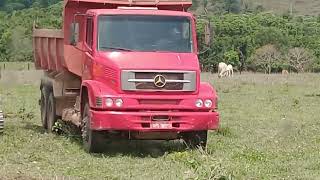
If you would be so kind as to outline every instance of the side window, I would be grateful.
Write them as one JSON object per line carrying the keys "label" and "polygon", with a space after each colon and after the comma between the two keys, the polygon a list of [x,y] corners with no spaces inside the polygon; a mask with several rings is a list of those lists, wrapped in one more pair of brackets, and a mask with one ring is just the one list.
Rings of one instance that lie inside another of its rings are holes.
{"label": "side window", "polygon": [[86,42],[89,47],[92,48],[93,42],[93,20],[90,16],[88,19],[87,17],[87,21],[86,34]]}

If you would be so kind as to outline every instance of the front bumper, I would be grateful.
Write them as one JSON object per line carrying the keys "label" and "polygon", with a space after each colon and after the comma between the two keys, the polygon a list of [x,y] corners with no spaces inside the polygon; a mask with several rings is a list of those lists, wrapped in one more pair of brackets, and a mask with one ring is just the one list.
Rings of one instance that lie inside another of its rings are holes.
{"label": "front bumper", "polygon": [[[219,116],[218,112],[185,112],[147,111],[140,112],[124,111],[99,111],[91,110],[91,129],[96,130],[116,130],[139,131],[172,131],[179,132],[188,131],[209,130],[213,130],[218,129],[219,123]],[[165,116],[170,118],[164,121],[158,121],[152,120],[154,116]]]}

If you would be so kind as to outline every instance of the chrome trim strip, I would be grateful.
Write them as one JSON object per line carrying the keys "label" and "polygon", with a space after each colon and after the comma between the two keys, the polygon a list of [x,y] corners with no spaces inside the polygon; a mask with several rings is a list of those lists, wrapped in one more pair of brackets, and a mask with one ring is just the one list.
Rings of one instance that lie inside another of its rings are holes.
{"label": "chrome trim strip", "polygon": [[[153,83],[154,81],[154,79],[128,79],[128,82],[146,82]],[[174,80],[166,79],[166,82],[169,83],[191,83],[191,81],[189,80]]]}
{"label": "chrome trim strip", "polygon": [[145,72],[156,73],[154,72],[159,73],[194,73],[197,71],[184,71],[180,70],[182,71],[178,70],[122,70],[122,72],[132,72],[134,73],[139,72],[137,73],[141,72]]}

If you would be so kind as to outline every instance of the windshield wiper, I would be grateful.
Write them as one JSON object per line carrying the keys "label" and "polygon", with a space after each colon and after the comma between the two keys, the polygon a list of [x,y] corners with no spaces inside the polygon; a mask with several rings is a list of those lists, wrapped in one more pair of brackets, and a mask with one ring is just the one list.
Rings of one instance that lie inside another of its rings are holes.
{"label": "windshield wiper", "polygon": [[115,50],[126,51],[130,52],[134,50],[120,47],[111,47],[107,46],[105,47],[99,47],[102,49],[106,49]]}

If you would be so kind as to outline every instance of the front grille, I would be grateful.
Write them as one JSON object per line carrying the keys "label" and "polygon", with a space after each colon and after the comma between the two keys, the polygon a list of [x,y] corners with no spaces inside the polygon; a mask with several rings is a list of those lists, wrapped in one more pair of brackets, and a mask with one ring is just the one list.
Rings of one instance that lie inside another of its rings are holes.
{"label": "front grille", "polygon": [[[196,91],[196,72],[192,71],[159,71],[153,70],[155,71],[122,71],[121,77],[122,87],[123,90],[127,90],[156,91]],[[163,84],[158,84],[156,83],[160,76]]]}
{"label": "front grille", "polygon": [[[184,78],[183,73],[165,73],[147,72],[136,72],[135,75],[135,79],[138,81],[140,80],[138,79],[148,79],[153,80],[150,82],[135,82],[135,86],[137,90],[146,90],[144,89],[155,90],[161,89],[164,90],[183,90],[183,82]],[[161,75],[167,80],[181,80],[181,82],[176,82],[168,83],[162,88],[157,87],[154,83],[154,79],[157,75]]]}

